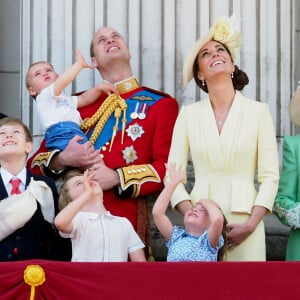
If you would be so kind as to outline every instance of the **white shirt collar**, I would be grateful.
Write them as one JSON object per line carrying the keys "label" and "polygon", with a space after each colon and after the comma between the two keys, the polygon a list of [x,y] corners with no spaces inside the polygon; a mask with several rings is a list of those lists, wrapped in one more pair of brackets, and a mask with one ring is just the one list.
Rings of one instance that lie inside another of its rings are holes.
{"label": "white shirt collar", "polygon": [[95,212],[91,212],[79,211],[78,213],[80,214],[84,214],[88,216],[91,219],[103,218],[107,217],[109,218],[113,218],[116,216],[112,215],[109,211],[107,211],[103,214],[100,214]]}
{"label": "white shirt collar", "polygon": [[0,172],[4,185],[6,188],[7,190],[10,181],[12,178],[17,177],[21,180],[22,186],[21,184],[21,188],[24,192],[26,184],[26,179],[27,171],[25,167],[15,176],[8,171],[1,167],[0,170]]}

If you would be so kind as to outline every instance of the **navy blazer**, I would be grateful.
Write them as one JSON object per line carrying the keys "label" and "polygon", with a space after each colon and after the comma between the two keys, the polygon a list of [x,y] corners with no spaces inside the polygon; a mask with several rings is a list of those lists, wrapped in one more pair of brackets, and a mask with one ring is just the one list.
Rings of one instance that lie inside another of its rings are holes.
{"label": "navy blazer", "polygon": [[[60,238],[54,226],[47,222],[44,218],[41,209],[40,205],[37,201],[37,209],[30,220],[21,228],[20,228],[0,242],[0,261],[8,261],[32,259],[45,259],[66,260],[70,259],[62,248],[64,248],[66,243],[62,238]],[[43,176],[34,175],[27,170],[26,181],[26,187],[28,186],[32,177],[36,180],[43,181],[51,188],[53,196],[55,209],[55,214],[57,213],[58,205],[57,203],[58,199],[58,194],[55,183],[51,178]],[[8,195],[1,176],[0,177],[0,201],[8,197]]]}

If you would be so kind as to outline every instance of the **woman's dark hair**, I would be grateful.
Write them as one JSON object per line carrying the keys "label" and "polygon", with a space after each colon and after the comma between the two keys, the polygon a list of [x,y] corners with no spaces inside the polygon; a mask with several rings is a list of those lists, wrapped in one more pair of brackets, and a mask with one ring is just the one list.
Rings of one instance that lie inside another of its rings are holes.
{"label": "woman's dark hair", "polygon": [[[233,84],[235,90],[241,91],[244,87],[246,85],[249,83],[249,79],[246,73],[240,69],[239,69],[236,64],[235,67],[232,80]],[[207,93],[208,93],[208,89],[206,84],[203,85],[201,80],[198,77],[199,70],[198,61],[198,56],[197,56],[194,62],[193,67],[193,76],[195,81],[199,88],[200,88]],[[227,47],[223,44],[219,42],[217,43],[219,43],[224,46],[224,47],[231,57],[231,54]]]}

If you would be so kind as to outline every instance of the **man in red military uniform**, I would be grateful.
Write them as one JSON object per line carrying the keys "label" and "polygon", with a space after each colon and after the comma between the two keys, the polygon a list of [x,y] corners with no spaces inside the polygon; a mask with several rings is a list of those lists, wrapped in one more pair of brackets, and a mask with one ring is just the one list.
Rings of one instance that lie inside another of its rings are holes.
{"label": "man in red military uniform", "polygon": [[131,56],[123,37],[114,29],[106,27],[96,31],[91,44],[91,55],[93,63],[105,81],[113,82],[121,95],[101,95],[98,100],[91,105],[80,110],[83,121],[83,130],[86,131],[91,141],[81,145],[77,142],[79,137],[73,138],[65,150],[48,152],[43,143],[35,155],[29,160],[29,165],[34,173],[41,171],[45,174],[51,175],[60,174],[69,167],[88,168],[94,172],[95,178],[100,184],[104,190],[104,203],[108,210],[115,215],[127,217],[145,242],[146,233],[145,204],[145,196],[157,194],[162,190],[165,173],[165,165],[167,161],[174,123],[178,114],[178,104],[176,100],[168,95],[139,85],[133,76],[130,62]]}

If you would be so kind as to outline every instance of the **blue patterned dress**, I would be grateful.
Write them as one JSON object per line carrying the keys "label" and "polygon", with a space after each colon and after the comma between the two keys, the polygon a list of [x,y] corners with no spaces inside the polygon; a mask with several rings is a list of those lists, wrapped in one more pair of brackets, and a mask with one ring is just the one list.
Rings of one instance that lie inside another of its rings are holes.
{"label": "blue patterned dress", "polygon": [[219,249],[224,245],[224,240],[222,235],[220,236],[218,246],[215,248],[212,247],[208,239],[208,232],[206,229],[201,236],[193,236],[186,232],[186,230],[175,225],[170,239],[166,244],[168,251],[167,260],[168,262],[183,261],[217,261],[217,257]]}

